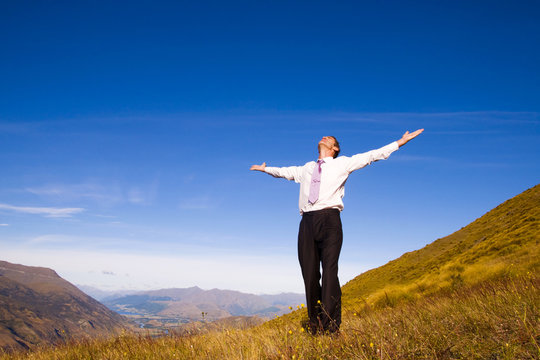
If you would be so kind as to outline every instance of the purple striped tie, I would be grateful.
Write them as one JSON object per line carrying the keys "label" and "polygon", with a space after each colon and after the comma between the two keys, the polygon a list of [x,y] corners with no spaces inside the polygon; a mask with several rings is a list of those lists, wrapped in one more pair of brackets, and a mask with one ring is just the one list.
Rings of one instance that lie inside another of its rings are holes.
{"label": "purple striped tie", "polygon": [[320,187],[321,171],[321,166],[324,161],[322,158],[317,161],[318,165],[314,168],[313,172],[310,186],[310,190],[308,199],[309,203],[313,204],[318,200]]}

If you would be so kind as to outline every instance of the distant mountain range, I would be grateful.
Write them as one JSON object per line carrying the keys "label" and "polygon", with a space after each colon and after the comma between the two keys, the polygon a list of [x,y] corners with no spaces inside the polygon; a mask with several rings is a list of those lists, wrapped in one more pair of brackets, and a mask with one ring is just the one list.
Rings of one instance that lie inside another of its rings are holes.
{"label": "distant mountain range", "polygon": [[218,320],[215,326],[229,326],[240,327],[261,322],[263,318],[289,312],[289,307],[303,302],[305,298],[302,294],[287,293],[276,295],[256,295],[227,290],[203,290],[197,287],[182,289],[166,289],[142,292],[138,291],[122,291],[108,292],[89,287],[81,286],[86,293],[62,278],[53,270],[47,268],[27,266],[0,261],[0,348],[20,348],[28,349],[40,344],[52,344],[75,338],[106,336],[120,333],[123,329],[134,328],[133,322],[148,328],[164,329],[168,328],[191,329],[184,324],[194,321],[201,321],[206,324]]}
{"label": "distant mountain range", "polygon": [[286,293],[275,295],[257,295],[228,290],[213,289],[209,290],[203,290],[198,287],[165,289],[148,291],[106,292],[85,286],[80,286],[81,290],[100,298],[101,302],[111,309],[132,319],[147,327],[155,327],[172,326],[193,321],[213,321],[233,316],[256,316],[265,318],[290,312],[289,307],[293,307],[305,301],[304,294]]}
{"label": "distant mountain range", "polygon": [[13,264],[5,261],[0,261],[0,348],[29,348],[38,344],[59,342],[73,338],[101,336],[118,333],[123,329],[130,326],[125,318],[112,311],[65,280],[60,277],[51,269]]}

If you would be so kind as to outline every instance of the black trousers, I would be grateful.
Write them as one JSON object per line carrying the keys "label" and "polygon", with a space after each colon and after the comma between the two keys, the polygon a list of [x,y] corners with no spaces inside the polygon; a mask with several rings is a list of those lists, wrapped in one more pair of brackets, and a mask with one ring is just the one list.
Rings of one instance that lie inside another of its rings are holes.
{"label": "black trousers", "polygon": [[[309,320],[309,326],[314,329],[333,332],[338,330],[341,322],[341,290],[338,277],[338,261],[342,245],[343,237],[340,211],[336,209],[325,209],[316,211],[304,213],[300,224],[298,238],[298,255],[305,286],[306,298]],[[322,265],[322,284],[320,283],[321,277],[321,263]]]}

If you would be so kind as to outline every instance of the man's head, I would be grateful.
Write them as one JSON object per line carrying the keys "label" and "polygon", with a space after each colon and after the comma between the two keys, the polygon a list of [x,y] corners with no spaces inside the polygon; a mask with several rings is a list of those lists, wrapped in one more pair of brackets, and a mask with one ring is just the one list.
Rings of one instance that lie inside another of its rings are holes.
{"label": "man's head", "polygon": [[331,136],[324,136],[321,140],[318,145],[319,152],[321,155],[321,151],[330,152],[332,157],[335,158],[339,155],[340,151],[340,147],[339,143],[335,137]]}

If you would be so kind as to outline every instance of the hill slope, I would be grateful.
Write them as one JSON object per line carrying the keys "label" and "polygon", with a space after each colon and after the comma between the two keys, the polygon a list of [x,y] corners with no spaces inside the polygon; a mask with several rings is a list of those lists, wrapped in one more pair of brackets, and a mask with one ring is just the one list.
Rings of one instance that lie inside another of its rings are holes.
{"label": "hill slope", "polygon": [[0,260],[0,347],[28,348],[41,343],[53,343],[63,339],[88,336],[92,337],[111,334],[121,330],[127,324],[123,317],[111,311],[97,301],[85,294],[70,283],[60,277],[51,269],[13,264]]}
{"label": "hill slope", "polygon": [[344,309],[355,309],[363,304],[378,305],[392,305],[403,298],[409,298],[436,292],[441,289],[455,287],[464,284],[473,284],[486,280],[503,276],[533,273],[540,268],[540,184],[505,202],[470,224],[450,235],[439,239],[419,250],[407,253],[383,266],[363,273],[343,286],[343,301]]}

